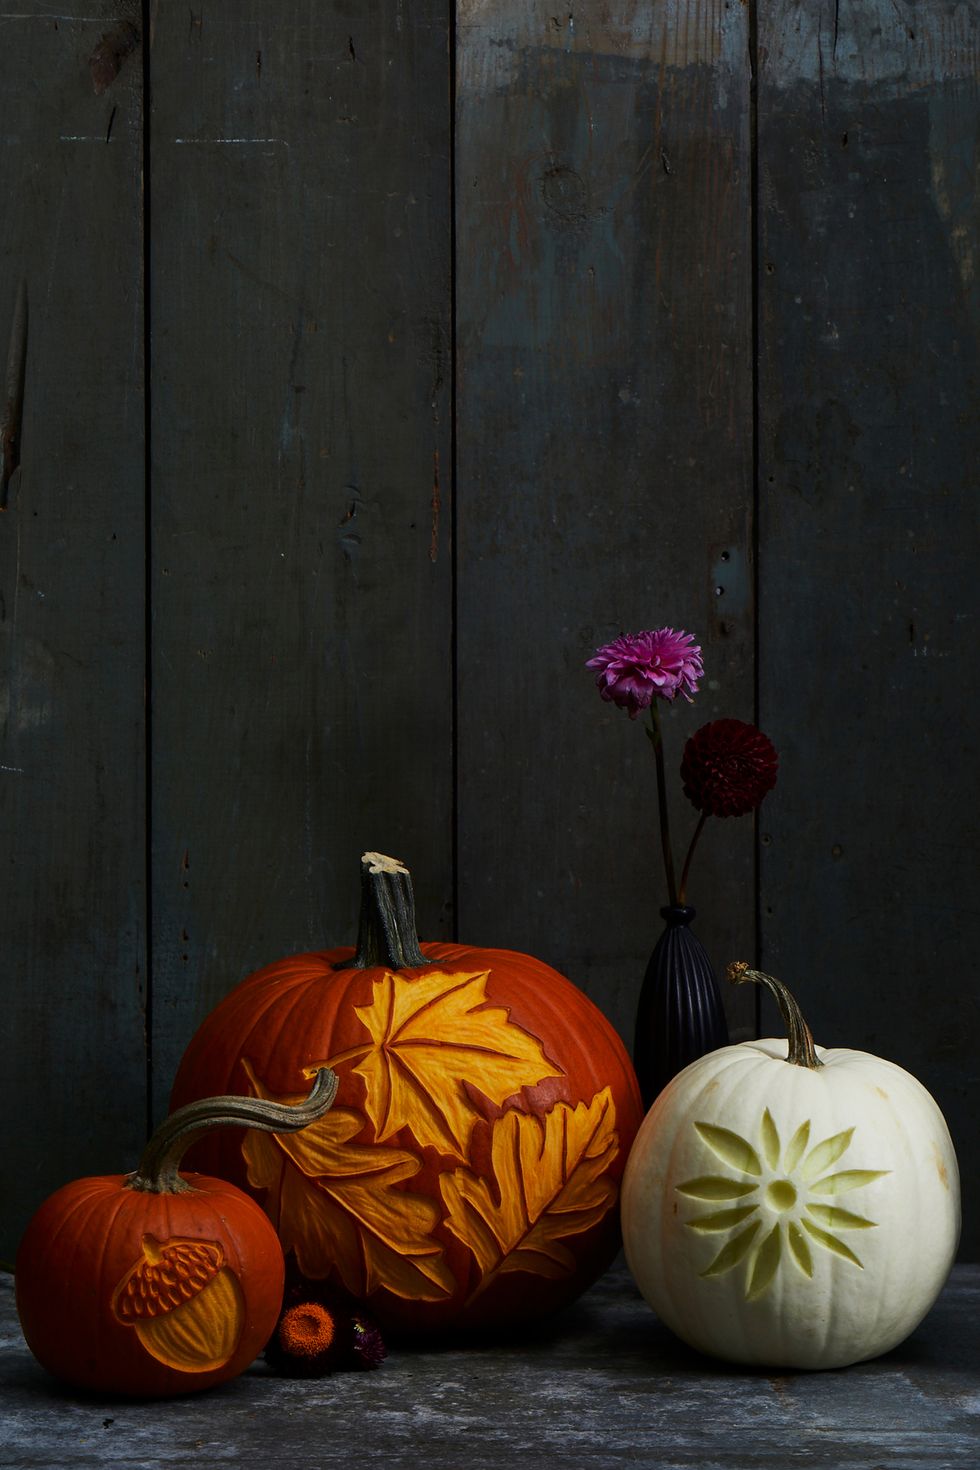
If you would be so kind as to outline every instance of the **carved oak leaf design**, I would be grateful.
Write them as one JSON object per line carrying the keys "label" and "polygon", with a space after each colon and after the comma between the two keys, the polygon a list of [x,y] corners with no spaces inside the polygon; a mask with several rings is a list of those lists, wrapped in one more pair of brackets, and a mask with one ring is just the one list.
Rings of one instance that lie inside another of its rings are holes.
{"label": "carved oak leaf design", "polygon": [[407,1126],[422,1146],[431,1145],[466,1162],[471,1131],[481,1116],[467,1095],[464,1083],[468,1082],[498,1106],[524,1087],[564,1074],[547,1060],[539,1040],[509,1019],[509,1011],[487,1002],[488,970],[472,973],[431,971],[413,978],[387,973],[374,983],[372,1003],[354,1010],[371,1035],[373,1046],[352,1070],[365,1080],[367,1092],[365,1107],[380,1142]]}
{"label": "carved oak leaf design", "polygon": [[588,1104],[557,1104],[542,1119],[509,1110],[492,1124],[491,1150],[494,1184],[462,1168],[441,1176],[441,1186],[448,1213],[445,1225],[473,1252],[483,1276],[469,1300],[473,1301],[499,1273],[521,1271],[557,1279],[572,1273],[576,1260],[562,1241],[595,1225],[615,1203],[618,1188],[606,1172],[616,1156],[618,1141],[611,1090],[607,1087]]}
{"label": "carved oak leaf design", "polygon": [[[414,1155],[402,1149],[351,1143],[365,1122],[361,1114],[351,1109],[336,1107],[301,1132],[281,1135],[248,1130],[242,1146],[251,1184],[266,1190],[265,1207],[286,1251],[292,1249],[303,1274],[319,1280],[336,1268],[346,1288],[359,1299],[380,1288],[411,1300],[441,1300],[451,1295],[456,1285],[440,1244],[430,1236],[441,1215],[437,1204],[425,1196],[391,1187],[417,1174],[422,1162]],[[245,1063],[256,1096],[270,1096]],[[303,1100],[300,1096],[274,1099],[292,1104]]]}

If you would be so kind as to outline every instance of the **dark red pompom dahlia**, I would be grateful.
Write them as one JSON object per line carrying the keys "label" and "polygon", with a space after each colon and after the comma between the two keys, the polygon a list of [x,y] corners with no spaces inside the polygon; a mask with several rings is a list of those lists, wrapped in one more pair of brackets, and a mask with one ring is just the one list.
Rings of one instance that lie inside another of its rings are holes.
{"label": "dark red pompom dahlia", "polygon": [[697,809],[708,815],[722,817],[742,815],[758,807],[764,797],[776,784],[778,755],[770,740],[756,726],[727,718],[711,722],[700,728],[686,743],[680,770],[685,794]]}

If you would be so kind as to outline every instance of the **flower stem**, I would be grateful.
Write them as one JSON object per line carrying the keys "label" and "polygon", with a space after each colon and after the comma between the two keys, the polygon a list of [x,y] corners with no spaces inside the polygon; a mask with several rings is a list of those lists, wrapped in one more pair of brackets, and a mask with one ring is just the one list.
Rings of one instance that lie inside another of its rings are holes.
{"label": "flower stem", "polygon": [[678,901],[670,834],[661,724],[658,700],[655,696],[650,706],[651,724],[649,733],[654,749],[657,775],[658,797],[662,848],[669,901],[672,906],[676,906]]}
{"label": "flower stem", "polygon": [[686,904],[686,892],[689,873],[693,855],[708,815],[708,811],[702,811],[688,849],[683,868],[679,887],[677,900],[680,905]]}

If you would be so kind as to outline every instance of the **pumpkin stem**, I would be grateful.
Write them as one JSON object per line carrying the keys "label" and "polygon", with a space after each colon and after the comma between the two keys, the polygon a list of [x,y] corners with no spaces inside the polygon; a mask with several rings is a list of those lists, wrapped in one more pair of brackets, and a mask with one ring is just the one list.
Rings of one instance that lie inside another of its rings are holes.
{"label": "pumpkin stem", "polygon": [[811,1069],[816,1069],[824,1065],[817,1056],[812,1034],[794,997],[782,982],[769,974],[750,968],[744,960],[730,963],[725,974],[731,984],[752,982],[762,985],[772,993],[778,1005],[788,1036],[788,1062]]}
{"label": "pumpkin stem", "polygon": [[335,968],[364,969],[378,967],[394,970],[423,966],[428,963],[420,948],[416,928],[414,898],[409,870],[399,860],[374,852],[365,852],[361,859],[362,894],[356,954],[350,959],[342,962]]}
{"label": "pumpkin stem", "polygon": [[180,1160],[198,1132],[224,1126],[242,1126],[276,1133],[298,1131],[325,1114],[335,1100],[339,1079],[330,1068],[322,1067],[317,1070],[312,1090],[303,1102],[296,1105],[280,1104],[259,1098],[227,1095],[201,1099],[179,1108],[162,1122],[145,1146],[137,1170],[127,1177],[124,1187],[135,1191],[165,1194],[187,1193],[194,1188],[179,1172]]}

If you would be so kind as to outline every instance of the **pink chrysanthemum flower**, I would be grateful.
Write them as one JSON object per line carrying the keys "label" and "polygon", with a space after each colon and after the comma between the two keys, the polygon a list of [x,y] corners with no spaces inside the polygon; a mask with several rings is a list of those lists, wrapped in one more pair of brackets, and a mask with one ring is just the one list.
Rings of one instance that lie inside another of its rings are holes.
{"label": "pink chrysanthemum flower", "polygon": [[598,649],[585,666],[596,671],[596,683],[602,698],[626,709],[631,719],[650,706],[655,696],[672,702],[679,691],[687,699],[698,690],[697,680],[704,674],[700,646],[695,644],[691,634],[666,628],[624,635]]}

